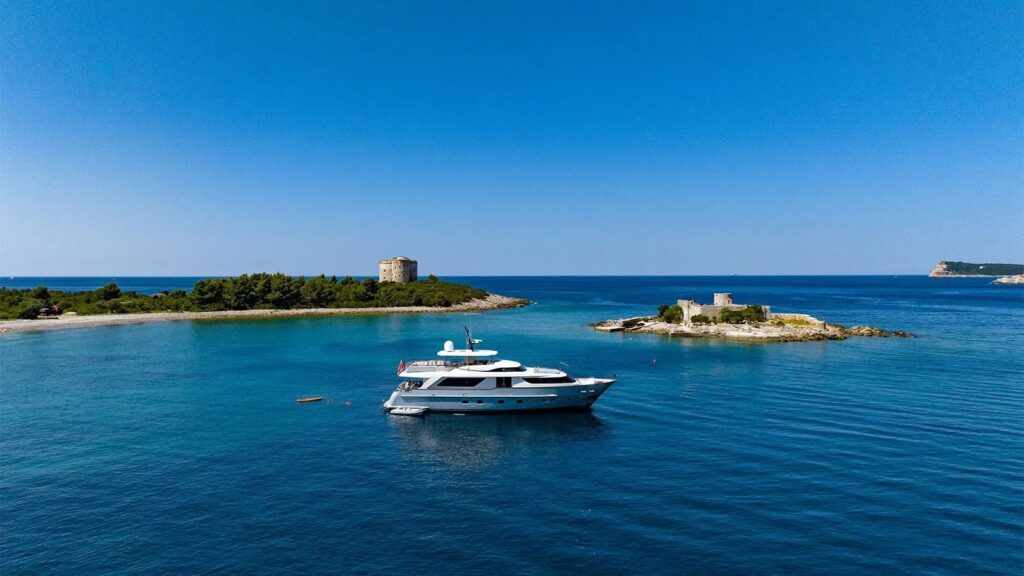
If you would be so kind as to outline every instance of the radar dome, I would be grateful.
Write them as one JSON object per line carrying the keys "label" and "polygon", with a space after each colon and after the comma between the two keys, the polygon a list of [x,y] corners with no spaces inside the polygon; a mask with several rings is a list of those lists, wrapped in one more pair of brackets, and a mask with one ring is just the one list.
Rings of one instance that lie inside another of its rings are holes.
{"label": "radar dome", "polygon": [[454,350],[454,344],[451,340],[447,340],[446,342],[445,340],[443,347],[444,351],[448,351],[449,352]]}

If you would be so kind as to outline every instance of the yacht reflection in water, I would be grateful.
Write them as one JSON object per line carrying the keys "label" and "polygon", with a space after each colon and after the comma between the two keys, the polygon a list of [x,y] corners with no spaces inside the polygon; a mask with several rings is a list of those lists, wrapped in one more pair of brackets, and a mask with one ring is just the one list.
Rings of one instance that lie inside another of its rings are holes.
{"label": "yacht reflection in water", "polygon": [[522,413],[514,417],[503,415],[485,415],[465,416],[458,414],[435,414],[425,418],[388,418],[389,423],[401,439],[407,458],[435,458],[446,464],[457,468],[476,469],[489,467],[516,453],[559,449],[580,442],[589,442],[602,436],[608,429],[604,422],[590,412],[573,412],[551,413]]}

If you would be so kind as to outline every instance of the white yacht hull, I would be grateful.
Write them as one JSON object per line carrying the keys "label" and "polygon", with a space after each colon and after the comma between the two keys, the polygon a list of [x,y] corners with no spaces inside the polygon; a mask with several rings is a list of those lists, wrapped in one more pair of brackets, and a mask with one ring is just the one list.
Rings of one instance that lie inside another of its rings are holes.
{"label": "white yacht hull", "polygon": [[384,408],[389,411],[401,407],[422,407],[434,412],[505,412],[580,409],[588,408],[614,383],[615,379],[579,378],[574,384],[535,385],[473,390],[418,389],[405,391],[396,390],[384,404]]}

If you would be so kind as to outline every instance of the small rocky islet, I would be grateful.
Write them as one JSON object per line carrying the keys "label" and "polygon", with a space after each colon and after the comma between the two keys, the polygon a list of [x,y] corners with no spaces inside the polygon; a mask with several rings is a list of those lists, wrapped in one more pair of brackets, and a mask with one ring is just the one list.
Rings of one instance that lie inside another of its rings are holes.
{"label": "small rocky islet", "polygon": [[680,300],[674,306],[662,305],[656,315],[607,320],[590,324],[596,330],[606,332],[646,333],[698,338],[712,338],[767,342],[786,342],[844,340],[853,336],[911,338],[913,334],[902,331],[892,331],[870,326],[855,326],[849,327],[827,322],[806,314],[784,313],[773,313],[769,306],[733,304],[731,293],[717,293],[713,304],[700,304],[691,300]]}
{"label": "small rocky islet", "polygon": [[993,284],[1008,285],[1019,285],[1024,284],[1024,274],[1018,274],[1016,275],[999,277],[993,280]]}

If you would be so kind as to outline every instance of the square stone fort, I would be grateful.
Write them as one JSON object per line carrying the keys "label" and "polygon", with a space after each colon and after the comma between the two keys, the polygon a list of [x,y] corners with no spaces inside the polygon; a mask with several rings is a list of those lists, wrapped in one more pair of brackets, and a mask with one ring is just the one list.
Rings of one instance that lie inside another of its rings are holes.
{"label": "square stone fort", "polygon": [[404,256],[398,256],[393,258],[380,260],[379,265],[379,282],[395,282],[399,283],[412,282],[416,281],[418,273],[417,267],[418,267],[417,261]]}

